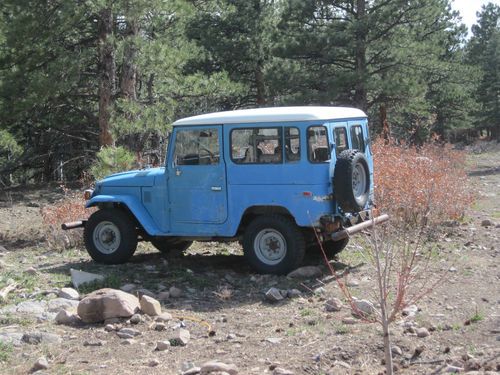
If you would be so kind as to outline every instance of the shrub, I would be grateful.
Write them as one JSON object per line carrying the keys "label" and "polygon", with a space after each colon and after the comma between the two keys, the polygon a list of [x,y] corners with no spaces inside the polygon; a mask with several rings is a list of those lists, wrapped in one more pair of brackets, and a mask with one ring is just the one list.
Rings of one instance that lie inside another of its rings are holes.
{"label": "shrub", "polygon": [[62,186],[64,193],[64,197],[60,200],[51,205],[40,208],[45,231],[45,238],[47,243],[50,248],[59,249],[67,249],[83,245],[83,235],[81,229],[76,229],[65,231],[61,229],[61,224],[65,222],[70,222],[88,218],[94,209],[85,209],[85,200],[80,192],[72,192],[68,189]]}
{"label": "shrub", "polygon": [[90,172],[95,179],[100,179],[110,174],[133,169],[136,165],[136,159],[132,153],[123,147],[107,147],[102,149],[96,154],[97,160],[91,167]]}
{"label": "shrub", "polygon": [[409,146],[404,144],[386,143],[382,139],[378,139],[373,144],[372,148],[374,163],[375,202],[382,211],[388,212],[406,224],[416,225],[438,223],[447,220],[455,220],[463,217],[465,210],[473,200],[473,195],[468,184],[465,166],[466,154],[462,151],[453,150],[451,145],[426,144],[420,147]]}

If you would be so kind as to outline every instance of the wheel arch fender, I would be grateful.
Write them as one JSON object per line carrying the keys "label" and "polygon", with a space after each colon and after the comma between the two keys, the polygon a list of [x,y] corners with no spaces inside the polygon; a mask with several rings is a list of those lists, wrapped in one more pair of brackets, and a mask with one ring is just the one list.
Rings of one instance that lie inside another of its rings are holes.
{"label": "wheel arch fender", "polygon": [[99,195],[90,199],[85,206],[87,208],[109,204],[116,206],[122,206],[126,208],[133,217],[133,218],[144,230],[149,235],[154,236],[163,234],[143,205],[135,197],[128,195]]}
{"label": "wheel arch fender", "polygon": [[238,233],[241,233],[250,222],[256,217],[262,215],[279,215],[289,217],[296,225],[297,223],[296,219],[294,216],[288,209],[282,206],[264,205],[255,205],[246,208],[243,212],[241,216],[238,228]]}

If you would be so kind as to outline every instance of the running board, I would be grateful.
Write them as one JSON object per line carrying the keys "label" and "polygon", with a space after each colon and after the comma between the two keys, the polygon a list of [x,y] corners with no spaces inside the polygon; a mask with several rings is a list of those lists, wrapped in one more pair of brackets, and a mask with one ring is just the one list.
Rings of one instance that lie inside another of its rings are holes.
{"label": "running board", "polygon": [[352,235],[361,231],[372,227],[375,225],[381,224],[389,220],[389,214],[382,214],[382,215],[355,225],[333,233],[331,237],[333,241],[338,241],[343,239],[348,238]]}

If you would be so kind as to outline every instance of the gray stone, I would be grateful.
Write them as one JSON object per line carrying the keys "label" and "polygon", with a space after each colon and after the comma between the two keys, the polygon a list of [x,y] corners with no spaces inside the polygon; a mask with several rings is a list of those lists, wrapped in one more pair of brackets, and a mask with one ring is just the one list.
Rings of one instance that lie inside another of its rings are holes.
{"label": "gray stone", "polygon": [[353,300],[352,304],[353,304],[355,314],[361,313],[362,316],[368,316],[373,314],[377,311],[376,310],[374,306],[370,301],[364,300]]}
{"label": "gray stone", "polygon": [[231,375],[235,375],[239,372],[238,371],[237,367],[233,364],[226,364],[222,362],[216,361],[212,361],[202,364],[200,370],[200,375],[207,375],[214,372],[223,372],[227,373]]}
{"label": "gray stone", "polygon": [[133,337],[141,335],[141,332],[137,330],[130,328],[121,328],[117,333],[118,337],[122,338],[123,339],[133,338]]}
{"label": "gray stone", "polygon": [[138,324],[142,322],[142,318],[140,314],[135,314],[129,319],[131,324]]}
{"label": "gray stone", "polygon": [[302,296],[302,294],[300,290],[296,289],[291,289],[287,291],[287,297],[290,298],[297,298]]}
{"label": "gray stone", "polygon": [[343,304],[341,300],[337,298],[333,298],[328,300],[325,302],[325,310],[328,312],[337,312],[341,310],[343,306]]}
{"label": "gray stone", "polygon": [[140,307],[142,311],[142,312],[150,316],[157,316],[161,314],[161,307],[160,302],[153,298],[146,295],[143,295],[140,299]]}
{"label": "gray stone", "polygon": [[56,299],[49,300],[47,304],[47,308],[49,312],[53,312],[56,313],[60,311],[61,310],[69,310],[74,309],[76,310],[79,304],[79,302],[74,300],[62,298],[54,298]]}
{"label": "gray stone", "polygon": [[174,298],[178,298],[182,296],[182,290],[174,286],[172,286],[169,290],[169,297]]}
{"label": "gray stone", "polygon": [[266,299],[271,302],[277,302],[283,300],[283,297],[279,289],[273,287],[269,289],[265,294]]}
{"label": "gray stone", "polygon": [[167,291],[163,291],[159,293],[158,292],[157,298],[159,301],[163,301],[169,299],[170,297],[170,293]]}
{"label": "gray stone", "polygon": [[273,371],[272,375],[294,375],[294,372],[280,367],[276,367]]}
{"label": "gray stone", "polygon": [[16,306],[16,307],[15,311],[19,313],[32,315],[41,314],[45,312],[47,308],[47,302],[45,301],[25,301],[20,303]]}
{"label": "gray stone", "polygon": [[47,369],[49,368],[49,364],[46,358],[45,357],[41,357],[37,359],[37,360],[34,364],[31,370],[31,372],[34,372]]}
{"label": "gray stone", "polygon": [[81,271],[73,269],[70,269],[70,272],[73,286],[78,289],[81,285],[98,281],[102,281],[104,280],[104,276],[97,274]]}
{"label": "gray stone", "polygon": [[112,324],[106,324],[104,328],[105,331],[107,332],[111,332],[116,330],[116,327]]}
{"label": "gray stone", "polygon": [[23,333],[19,332],[3,332],[5,333],[0,333],[0,342],[6,344],[10,344],[16,346],[20,346],[22,343]]}
{"label": "gray stone", "polygon": [[300,279],[314,278],[319,277],[322,275],[322,271],[319,267],[315,266],[305,266],[296,269],[288,274],[287,277],[291,278]]}
{"label": "gray stone", "polygon": [[450,373],[456,373],[463,372],[465,368],[451,365],[447,365],[445,369],[445,372]]}
{"label": "gray stone", "polygon": [[79,317],[73,313],[67,310],[60,310],[57,314],[55,318],[55,322],[58,324],[69,325],[77,323],[79,321]]}
{"label": "gray stone", "polygon": [[430,335],[430,332],[425,327],[421,327],[416,330],[417,337],[422,338],[424,338]]}
{"label": "gray stone", "polygon": [[32,332],[28,333],[25,333],[22,337],[22,342],[24,342],[30,344],[42,344],[40,343],[49,344],[57,344],[62,342],[62,338],[59,335],[45,332]]}
{"label": "gray stone", "polygon": [[162,331],[166,329],[166,325],[164,323],[160,322],[156,322],[151,325],[151,329],[155,330],[156,331]]}
{"label": "gray stone", "polygon": [[402,310],[402,315],[404,316],[413,317],[416,315],[418,311],[418,307],[415,305],[411,305],[406,307]]}
{"label": "gray stone", "polygon": [[495,224],[492,220],[488,219],[484,219],[483,221],[482,219],[481,226],[485,227],[494,226],[495,226]]}
{"label": "gray stone", "polygon": [[30,267],[24,271],[27,274],[32,275],[36,275],[38,272],[35,267]]}
{"label": "gray stone", "polygon": [[196,375],[200,373],[201,369],[200,367],[193,367],[186,370],[187,371],[182,372],[182,375]]}
{"label": "gray stone", "polygon": [[349,287],[358,287],[360,284],[358,280],[354,279],[348,279],[346,282],[346,286]]}
{"label": "gray stone", "polygon": [[63,298],[71,300],[79,300],[80,298],[79,292],[76,290],[72,288],[61,288],[58,293],[59,298]]}
{"label": "gray stone", "polygon": [[345,317],[342,319],[342,323],[346,324],[347,325],[352,325],[357,323],[357,320],[355,318],[351,317]]}
{"label": "gray stone", "polygon": [[266,341],[273,344],[279,344],[282,340],[282,338],[278,338],[273,337],[269,338],[266,338]]}
{"label": "gray stone", "polygon": [[132,345],[137,343],[137,341],[131,338],[127,338],[129,339],[126,339],[122,341],[121,342],[122,345]]}
{"label": "gray stone", "polygon": [[149,359],[148,366],[151,367],[155,367],[159,365],[160,363],[160,361],[156,359],[151,359],[150,361]]}
{"label": "gray stone", "polygon": [[138,287],[136,286],[138,285],[130,283],[132,284],[126,284],[120,287],[119,289],[127,293],[130,293]]}
{"label": "gray stone", "polygon": [[124,317],[129,318],[139,310],[139,300],[134,296],[119,290],[106,288],[104,289],[96,290],[82,299],[78,305],[78,314],[85,323],[95,323],[104,321],[111,318],[117,318]]}
{"label": "gray stone", "polygon": [[155,316],[155,321],[160,322],[166,322],[171,320],[172,319],[172,315],[170,313],[166,312],[163,312],[156,317]]}
{"label": "gray stone", "polygon": [[136,290],[135,293],[139,298],[142,298],[142,296],[146,296],[154,298],[156,298],[156,294],[153,292],[145,288],[140,288]]}
{"label": "gray stone", "polygon": [[172,346],[171,345],[170,341],[166,340],[164,341],[159,341],[157,342],[155,350],[159,351],[163,351],[168,349]]}
{"label": "gray stone", "polygon": [[403,353],[402,349],[398,346],[395,345],[391,347],[391,351],[393,355],[396,355],[401,356]]}
{"label": "gray stone", "polygon": [[86,340],[83,342],[83,346],[88,347],[99,347],[104,346],[107,342],[103,340]]}
{"label": "gray stone", "polygon": [[175,332],[174,336],[169,340],[172,346],[185,346],[190,340],[190,333],[187,329],[180,328],[179,330]]}

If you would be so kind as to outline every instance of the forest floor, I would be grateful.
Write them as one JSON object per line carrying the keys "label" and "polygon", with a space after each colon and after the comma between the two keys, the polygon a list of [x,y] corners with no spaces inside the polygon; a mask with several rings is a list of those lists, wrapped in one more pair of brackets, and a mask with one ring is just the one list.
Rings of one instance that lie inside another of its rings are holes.
{"label": "forest floor", "polygon": [[[384,372],[382,333],[379,325],[351,319],[351,311],[346,305],[338,312],[326,312],[325,301],[333,297],[344,298],[336,282],[321,283],[316,279],[299,281],[285,277],[253,274],[244,261],[238,244],[195,243],[181,259],[170,258],[157,252],[148,244],[141,244],[131,262],[117,266],[105,266],[94,263],[82,248],[61,251],[49,249],[45,242],[40,207],[55,203],[63,195],[59,188],[19,188],[0,194],[0,290],[13,281],[19,285],[0,306],[0,374],[26,374],[41,356],[48,360],[48,368],[39,372],[50,374],[178,374],[210,360],[236,365],[239,374],[283,374],[280,368],[295,374],[376,374]],[[470,180],[479,197],[459,225],[442,227],[434,244],[440,251],[436,259],[444,276],[443,281],[419,302],[416,316],[399,318],[392,326],[393,345],[397,346],[395,357],[398,373],[413,374],[445,373],[456,368],[477,373],[498,373],[500,368],[500,150],[470,155]],[[58,288],[71,286],[70,268],[104,275],[108,286],[117,288],[131,283],[157,294],[174,286],[182,291],[180,297],[162,300],[162,308],[173,315],[164,332],[150,328],[152,322],[145,318],[132,327],[142,333],[133,340],[123,340],[114,333],[105,331],[104,324],[57,325],[53,319],[55,312],[39,309],[56,299]],[[353,239],[334,265],[348,264],[355,267],[348,279],[351,293],[360,298],[369,298],[376,285],[371,266],[363,261],[365,239],[361,235]],[[186,346],[174,346],[164,351],[155,351],[156,343],[167,338],[182,323],[192,337]],[[266,300],[265,293],[270,287],[301,290],[301,296],[273,303]],[[419,337],[406,328],[410,319],[416,327],[426,327],[429,333],[428,337]],[[23,343],[20,337],[27,334],[41,338],[41,344]],[[321,266],[327,276],[327,270],[320,257],[311,256],[306,263]],[[210,335],[204,322],[208,323],[216,335]],[[487,218],[494,225],[482,226]]]}

